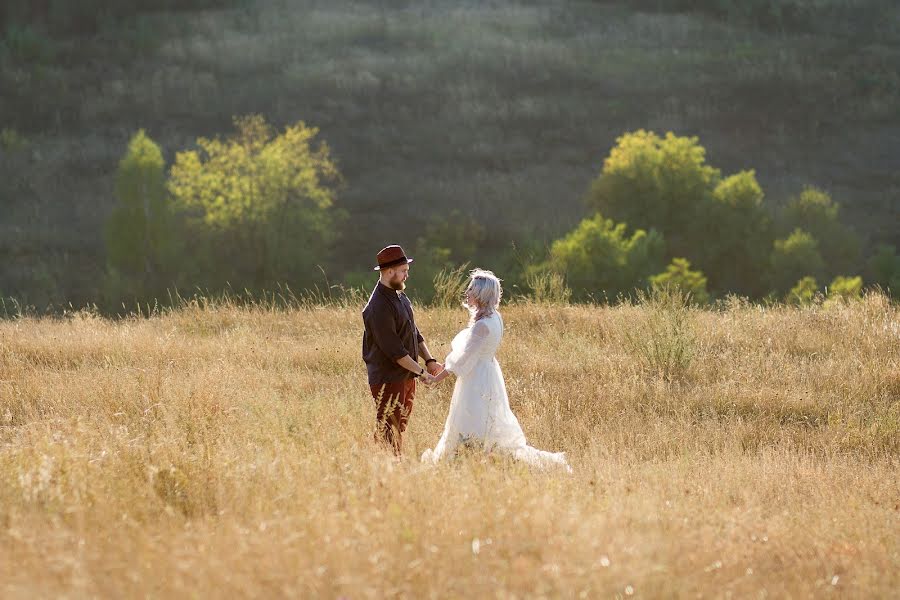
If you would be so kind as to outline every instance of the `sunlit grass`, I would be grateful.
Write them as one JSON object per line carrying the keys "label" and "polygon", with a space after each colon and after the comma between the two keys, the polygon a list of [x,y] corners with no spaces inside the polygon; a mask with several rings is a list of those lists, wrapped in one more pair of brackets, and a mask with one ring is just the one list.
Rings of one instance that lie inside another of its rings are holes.
{"label": "sunlit grass", "polygon": [[[170,313],[111,321],[84,312],[62,319],[22,318],[0,322],[0,594],[9,597],[60,596],[223,596],[430,597],[639,596],[821,596],[827,588],[853,596],[887,597],[900,585],[900,477],[900,313],[880,295],[858,303],[803,309],[752,306],[736,301],[713,312],[655,304],[600,307],[521,303],[503,309],[508,330],[499,354],[514,410],[533,446],[568,452],[576,474],[533,472],[523,465],[473,454],[435,468],[422,467],[416,457],[439,438],[452,388],[420,389],[406,440],[407,460],[398,464],[372,442],[373,412],[360,359],[360,306],[318,307],[301,302],[239,306],[233,302],[189,303]],[[463,309],[418,308],[419,325],[439,357],[467,318]],[[636,335],[691,347],[690,358],[667,375],[634,340]]]}

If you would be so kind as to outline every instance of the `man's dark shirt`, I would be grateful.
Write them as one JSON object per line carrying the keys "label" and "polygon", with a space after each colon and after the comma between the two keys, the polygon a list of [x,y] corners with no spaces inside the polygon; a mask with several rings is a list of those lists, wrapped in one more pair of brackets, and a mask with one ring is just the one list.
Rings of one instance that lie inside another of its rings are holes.
{"label": "man's dark shirt", "polygon": [[365,328],[363,338],[362,355],[367,367],[369,384],[374,385],[405,380],[416,375],[395,362],[407,354],[414,360],[418,360],[418,344],[424,341],[415,324],[411,304],[407,296],[384,285],[379,281],[362,313]]}

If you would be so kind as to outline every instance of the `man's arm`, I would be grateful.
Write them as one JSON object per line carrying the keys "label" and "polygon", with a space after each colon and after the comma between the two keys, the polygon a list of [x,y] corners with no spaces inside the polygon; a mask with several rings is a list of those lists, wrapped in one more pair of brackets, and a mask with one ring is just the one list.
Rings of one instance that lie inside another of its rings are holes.
{"label": "man's arm", "polygon": [[417,375],[420,375],[424,383],[429,384],[433,382],[433,377],[429,372],[422,367],[407,354],[396,361],[397,364]]}
{"label": "man's arm", "polygon": [[426,368],[431,375],[435,376],[445,367],[434,359],[430,352],[420,331],[416,327],[416,334],[418,354],[422,356],[426,362]]}
{"label": "man's arm", "polygon": [[427,371],[433,376],[437,375],[444,368],[442,364],[438,362],[434,359],[427,346],[423,338],[418,342],[418,350],[420,355],[425,359]]}
{"label": "man's arm", "polygon": [[372,334],[373,342],[388,356],[396,363],[402,367],[417,375],[421,375],[424,382],[428,384],[432,383],[432,377],[427,370],[423,374],[423,368],[408,353],[394,327],[393,315],[388,306],[384,305],[377,305],[372,313],[364,315]]}

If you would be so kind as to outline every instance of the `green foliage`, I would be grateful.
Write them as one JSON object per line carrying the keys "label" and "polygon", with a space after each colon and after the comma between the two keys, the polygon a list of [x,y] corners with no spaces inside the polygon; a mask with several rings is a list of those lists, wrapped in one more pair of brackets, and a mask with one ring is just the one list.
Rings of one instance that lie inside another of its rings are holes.
{"label": "green foliage", "polygon": [[868,261],[868,267],[872,277],[873,282],[879,285],[896,297],[900,292],[900,257],[893,246],[885,244],[880,244],[875,253]]}
{"label": "green foliage", "polygon": [[752,170],[744,171],[722,179],[719,170],[706,164],[705,151],[696,137],[680,137],[669,133],[663,138],[643,130],[621,136],[604,164],[602,174],[594,181],[588,200],[589,205],[614,219],[661,232],[667,242],[666,258],[688,257],[707,273],[713,288],[758,296],[765,291],[765,273],[772,241],[771,221],[762,204],[763,193]]}
{"label": "green foliage", "polygon": [[819,245],[814,237],[801,229],[796,229],[785,239],[776,240],[774,244],[774,250],[771,256],[771,275],[773,288],[781,293],[786,292],[794,283],[804,276],[821,277],[824,269],[824,262],[819,252]]}
{"label": "green foliage", "polygon": [[856,234],[839,220],[839,205],[824,191],[808,186],[797,196],[791,199],[784,211],[780,225],[781,234],[800,228],[809,233],[820,243],[820,250],[828,274],[832,275],[858,268],[860,259],[860,243]]}
{"label": "green foliage", "polygon": [[773,241],[771,221],[762,204],[764,195],[753,170],[739,172],[726,178],[718,183],[712,193],[712,206],[705,219],[697,219],[706,224],[705,232],[696,241],[697,261],[711,276],[713,288],[754,296],[763,295],[765,288],[765,276],[768,258]]}
{"label": "green foliage", "polygon": [[198,277],[206,276],[205,285],[220,287],[230,281],[260,289],[288,281],[297,286],[308,285],[315,276],[317,266],[325,262],[332,241],[335,222],[340,216],[333,208],[335,187],[341,179],[325,142],[314,148],[310,143],[319,131],[299,122],[277,135],[261,116],[235,118],[237,135],[227,140],[198,138],[199,151],[178,152],[170,174],[169,190],[188,219],[188,227],[194,235],[194,250],[199,259],[195,269]]}
{"label": "green foliage", "polygon": [[818,290],[818,283],[814,277],[807,276],[800,279],[794,287],[789,292],[785,299],[788,304],[807,306],[813,304]]}
{"label": "green foliage", "polygon": [[854,300],[861,298],[863,283],[861,276],[852,277],[838,276],[832,282],[827,290],[828,300],[841,300],[845,301]]}
{"label": "green foliage", "polygon": [[639,227],[657,230],[665,236],[670,256],[689,256],[696,243],[695,235],[702,229],[695,218],[703,211],[707,196],[719,181],[720,171],[705,164],[705,150],[695,137],[679,137],[670,132],[662,139],[653,132],[640,130],[619,137],[615,146],[605,161],[601,175],[594,181],[588,199],[589,207],[617,221],[635,224]]}
{"label": "green foliage", "polygon": [[535,271],[549,270],[564,275],[576,299],[601,298],[614,298],[620,294],[628,294],[636,288],[645,286],[648,277],[661,268],[665,249],[663,237],[658,232],[638,229],[629,237],[624,223],[617,224],[598,213],[592,218],[583,220],[576,229],[563,238],[554,242],[551,248],[548,264],[535,267]]}
{"label": "green foliage", "polygon": [[[203,2],[160,0],[157,13],[135,15],[152,3],[123,0],[113,3],[10,0],[28,13],[26,21],[8,23],[37,32],[67,52],[55,66],[18,65],[4,52],[0,104],[7,109],[8,125],[33,136],[34,149],[15,158],[28,169],[11,168],[0,193],[20,205],[5,209],[4,226],[43,241],[47,227],[103,195],[109,169],[102,166],[110,137],[139,112],[149,128],[175,141],[221,131],[223,119],[255,105],[280,127],[296,119],[297,105],[318,112],[312,123],[341,112],[329,125],[329,135],[342,142],[344,162],[355,175],[340,205],[359,207],[345,231],[348,243],[336,246],[330,266],[356,268],[367,245],[394,225],[407,208],[411,247],[431,212],[422,206],[462,206],[468,212],[492,217],[490,238],[476,243],[477,260],[521,285],[526,277],[496,267],[511,239],[521,244],[582,219],[569,193],[584,186],[585,159],[608,134],[608,119],[595,119],[600,112],[621,123],[659,122],[696,132],[697,122],[727,124],[717,137],[717,147],[731,147],[730,158],[765,147],[740,142],[759,115],[775,116],[772,126],[781,149],[761,162],[725,169],[710,146],[708,160],[726,175],[742,167],[756,166],[760,177],[774,178],[773,164],[807,156],[806,165],[818,164],[836,149],[804,147],[803,140],[819,136],[823,124],[848,120],[878,134],[870,139],[870,149],[887,143],[897,86],[897,44],[850,44],[835,58],[833,36],[764,36],[690,15],[664,19],[621,4],[616,10],[565,2],[549,13],[537,3],[481,3],[466,12],[424,9],[412,20],[402,1],[374,8],[345,2],[319,3],[311,14],[295,3],[266,3],[263,10],[218,10],[189,14]],[[708,288],[717,295],[726,290],[755,295],[749,268],[724,257],[748,258],[752,254],[717,247],[717,236],[727,242],[743,241],[748,236],[720,235],[706,207],[693,216],[690,249],[667,257],[685,256],[708,277]],[[93,244],[103,212],[80,210],[79,232],[32,245],[34,254],[18,258],[22,263],[76,261],[77,285],[60,284],[60,292],[77,303],[90,299],[97,265],[104,265],[102,245]],[[857,211],[854,222],[878,225],[878,215],[888,215],[891,195],[865,173],[865,160],[844,160],[840,154],[858,152],[852,145],[837,149],[835,177],[847,183],[842,211]],[[473,256],[457,250],[465,244],[447,241],[434,251],[434,273]],[[165,52],[143,54],[140,69],[127,69],[131,29],[139,47],[152,46],[152,36],[165,43]],[[423,276],[426,254],[416,251],[412,292],[428,289],[432,276]],[[96,34],[68,35],[44,25],[49,18],[63,28],[79,30],[86,19],[99,24]],[[599,30],[617,31],[617,35],[580,37],[582,44],[565,44],[584,30]],[[194,231],[193,250],[214,245],[206,230]],[[9,268],[0,275],[4,289],[23,289]],[[447,42],[463,35],[465,51],[447,53]],[[596,89],[616,80],[618,93],[596,97]],[[523,96],[521,86],[528,73],[542,74]],[[95,81],[98,93],[84,95],[84,81]],[[73,139],[83,140],[77,153],[64,150]],[[650,230],[647,222],[626,220],[630,227]],[[226,92],[236,80],[243,83],[235,93]],[[205,283],[188,276],[189,288]],[[415,190],[421,200],[410,202],[409,190]],[[762,246],[768,257],[774,237]]]}
{"label": "green foliage", "polygon": [[116,179],[117,205],[106,223],[106,240],[109,270],[108,293],[117,300],[124,295],[140,298],[150,295],[161,296],[169,282],[169,270],[173,265],[176,245],[173,236],[173,217],[164,182],[164,162],[160,148],[141,129],[131,138],[125,155],[119,164]]}
{"label": "green foliage", "polygon": [[[743,171],[722,179],[718,170],[705,163],[705,151],[696,138],[679,137],[669,133],[663,138],[643,130],[621,136],[604,164],[603,171],[593,184],[588,201],[591,207],[614,219],[657,230],[665,236],[668,258],[688,257],[706,274],[713,289],[761,297],[769,283],[782,295],[801,277],[831,275],[851,269],[858,263],[860,243],[856,235],[838,220],[839,206],[824,192],[808,186],[787,205],[778,224],[783,239],[775,241],[773,253],[774,226],[763,205],[764,194],[752,170]],[[575,286],[577,279],[569,272],[569,281]]]}
{"label": "green foliage", "polygon": [[690,270],[690,262],[683,258],[674,258],[663,273],[650,277],[650,282],[653,288],[670,288],[678,290],[694,301],[700,304],[706,304],[710,299],[706,288],[707,279],[702,272]]}

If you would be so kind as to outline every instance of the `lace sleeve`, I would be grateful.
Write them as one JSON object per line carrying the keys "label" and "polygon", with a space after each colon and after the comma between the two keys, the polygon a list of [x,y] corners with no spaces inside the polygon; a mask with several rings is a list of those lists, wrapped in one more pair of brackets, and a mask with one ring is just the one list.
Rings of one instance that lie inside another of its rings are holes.
{"label": "lace sleeve", "polygon": [[463,377],[470,372],[474,365],[479,354],[479,350],[488,337],[490,331],[486,324],[478,322],[471,329],[466,337],[458,347],[454,347],[445,360],[445,368],[455,374],[459,377]]}

